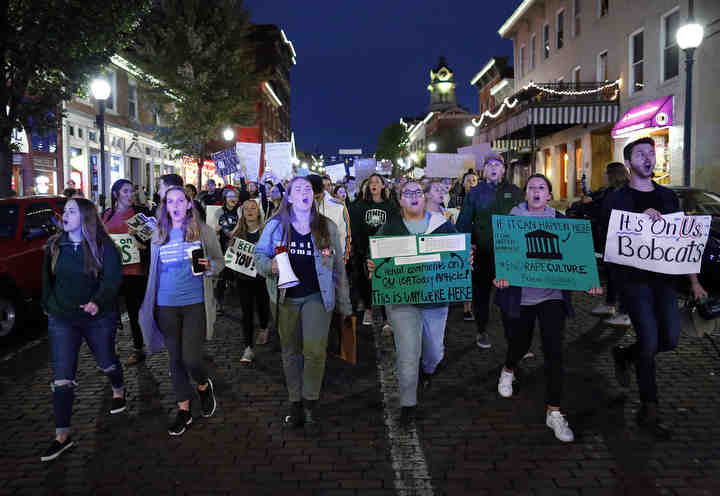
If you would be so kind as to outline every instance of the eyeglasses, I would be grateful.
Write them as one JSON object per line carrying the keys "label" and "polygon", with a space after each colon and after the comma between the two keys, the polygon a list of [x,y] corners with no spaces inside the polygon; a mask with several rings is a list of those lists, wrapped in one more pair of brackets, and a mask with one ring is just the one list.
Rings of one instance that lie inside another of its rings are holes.
{"label": "eyeglasses", "polygon": [[423,196],[424,195],[423,191],[419,190],[415,190],[411,191],[405,190],[402,194],[403,197],[408,198],[418,198]]}

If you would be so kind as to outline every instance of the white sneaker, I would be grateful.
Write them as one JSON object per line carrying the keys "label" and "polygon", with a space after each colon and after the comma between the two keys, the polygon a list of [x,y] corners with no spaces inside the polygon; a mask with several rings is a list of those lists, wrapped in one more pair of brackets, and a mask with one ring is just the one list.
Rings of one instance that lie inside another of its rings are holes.
{"label": "white sneaker", "polygon": [[373,325],[373,320],[372,311],[371,309],[367,309],[364,311],[362,325],[370,326]]}
{"label": "white sneaker", "polygon": [[599,304],[592,309],[591,312],[592,315],[600,316],[611,315],[615,315],[616,311],[615,306],[611,305],[603,304]]}
{"label": "white sneaker", "polygon": [[393,328],[392,327],[387,321],[383,326],[382,329],[382,335],[384,336],[388,336],[392,335]]}
{"label": "white sneaker", "polygon": [[546,425],[553,430],[556,438],[561,441],[566,442],[571,442],[574,440],[574,436],[573,432],[570,428],[568,423],[560,411],[549,411],[546,415]]}
{"label": "white sneaker", "polygon": [[632,323],[628,314],[624,313],[620,313],[613,316],[603,320],[603,323],[610,326],[619,327],[632,327]]}
{"label": "white sneaker", "polygon": [[250,347],[246,347],[242,356],[240,360],[240,362],[245,363],[249,363],[253,362],[255,355],[253,349]]}
{"label": "white sneaker", "polygon": [[513,383],[515,379],[513,372],[507,372],[503,366],[499,380],[498,387],[498,391],[501,396],[505,398],[511,397],[513,393]]}

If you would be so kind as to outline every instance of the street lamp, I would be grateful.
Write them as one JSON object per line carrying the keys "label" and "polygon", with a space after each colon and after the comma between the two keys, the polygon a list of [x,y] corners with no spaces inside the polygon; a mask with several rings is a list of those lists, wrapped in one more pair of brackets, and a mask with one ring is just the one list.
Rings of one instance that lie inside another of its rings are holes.
{"label": "street lamp", "polygon": [[223,138],[227,141],[232,141],[234,138],[234,132],[232,128],[226,128],[223,132]]}
{"label": "street lamp", "polygon": [[475,126],[471,125],[468,125],[465,129],[465,135],[468,137],[473,137],[475,134],[476,130]]}
{"label": "street lamp", "polygon": [[683,153],[684,169],[684,186],[690,186],[691,180],[691,164],[692,114],[692,74],[694,59],[694,51],[701,44],[703,37],[703,28],[695,22],[693,12],[693,0],[689,0],[688,11],[688,18],[686,24],[679,28],[676,35],[678,45],[685,53],[686,77],[685,102],[684,135]]}
{"label": "street lamp", "polygon": [[105,139],[104,126],[104,117],[106,100],[110,95],[111,87],[107,80],[101,78],[97,78],[92,81],[90,89],[99,106],[99,112],[96,118],[96,124],[100,131],[100,170],[101,192],[99,199],[100,205],[104,210],[106,194],[106,164],[104,144]]}
{"label": "street lamp", "polygon": [[437,149],[437,144],[433,142],[430,142],[428,145],[428,151],[433,152],[435,152]]}

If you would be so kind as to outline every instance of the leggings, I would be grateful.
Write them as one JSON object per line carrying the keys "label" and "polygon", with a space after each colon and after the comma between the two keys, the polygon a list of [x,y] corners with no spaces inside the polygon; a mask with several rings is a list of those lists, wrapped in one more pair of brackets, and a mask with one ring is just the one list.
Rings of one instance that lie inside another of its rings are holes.
{"label": "leggings", "polygon": [[255,307],[257,306],[260,328],[267,329],[268,325],[270,308],[269,297],[267,292],[266,283],[264,278],[239,278],[237,284],[237,289],[240,301],[243,317],[243,330],[245,342],[245,346],[253,347],[254,321],[254,315]]}

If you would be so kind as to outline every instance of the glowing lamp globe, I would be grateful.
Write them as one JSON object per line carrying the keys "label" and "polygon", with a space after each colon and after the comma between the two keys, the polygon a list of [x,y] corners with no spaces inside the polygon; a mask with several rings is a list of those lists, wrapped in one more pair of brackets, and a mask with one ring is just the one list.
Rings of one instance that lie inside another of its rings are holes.
{"label": "glowing lamp globe", "polygon": [[110,96],[111,88],[109,83],[105,79],[97,78],[92,81],[91,86],[91,90],[93,97],[97,100],[106,100]]}
{"label": "glowing lamp globe", "polygon": [[465,129],[465,135],[468,137],[472,137],[474,136],[476,131],[475,126],[471,125],[468,125]]}
{"label": "glowing lamp globe", "polygon": [[433,142],[432,142],[428,144],[428,150],[431,152],[435,152],[437,149],[437,144]]}
{"label": "glowing lamp globe", "polygon": [[223,132],[223,138],[227,141],[229,141],[233,140],[234,136],[234,131],[230,128],[226,128]]}
{"label": "glowing lamp globe", "polygon": [[696,48],[702,43],[704,32],[702,26],[696,23],[690,23],[682,26],[678,29],[676,37],[679,47],[684,50],[690,48]]}

